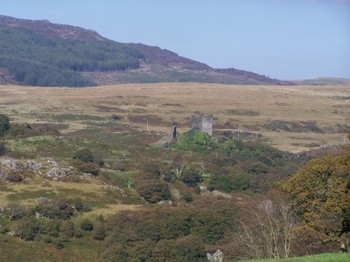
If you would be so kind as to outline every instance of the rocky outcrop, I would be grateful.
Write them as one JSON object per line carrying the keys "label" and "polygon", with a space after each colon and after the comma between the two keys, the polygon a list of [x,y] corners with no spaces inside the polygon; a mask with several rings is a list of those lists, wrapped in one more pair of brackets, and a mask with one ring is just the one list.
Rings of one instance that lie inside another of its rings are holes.
{"label": "rocky outcrop", "polygon": [[46,176],[52,178],[54,180],[58,180],[66,176],[66,172],[62,169],[58,167],[55,167],[51,169],[46,173]]}
{"label": "rocky outcrop", "polygon": [[43,168],[43,164],[39,162],[37,162],[33,160],[29,160],[25,163],[26,167],[27,168],[37,171],[41,170]]}
{"label": "rocky outcrop", "polygon": [[4,160],[0,160],[0,166],[5,167],[7,167],[11,169],[17,169],[18,165],[16,161],[11,159],[2,159]]}
{"label": "rocky outcrop", "polygon": [[43,176],[49,178],[53,180],[59,180],[65,177],[70,174],[73,174],[77,172],[74,168],[70,167],[70,168],[60,168],[57,162],[50,158],[46,158],[46,159],[40,162],[35,160],[26,160],[4,159],[0,159],[0,180],[4,181],[8,179],[9,174],[16,174],[20,176],[25,179],[28,172],[39,176]]}

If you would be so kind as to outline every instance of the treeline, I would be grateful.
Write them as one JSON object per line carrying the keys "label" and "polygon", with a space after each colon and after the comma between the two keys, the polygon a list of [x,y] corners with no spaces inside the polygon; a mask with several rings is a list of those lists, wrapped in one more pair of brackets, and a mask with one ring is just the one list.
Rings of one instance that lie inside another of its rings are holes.
{"label": "treeline", "polygon": [[13,28],[0,26],[0,67],[2,67],[10,69],[16,81],[26,85],[39,86],[86,86],[94,84],[77,73],[80,72],[107,71],[122,71],[139,67],[139,59],[143,58],[142,53],[129,48],[122,44],[110,41],[86,41],[62,39],[51,37],[47,37],[41,34],[22,28]]}

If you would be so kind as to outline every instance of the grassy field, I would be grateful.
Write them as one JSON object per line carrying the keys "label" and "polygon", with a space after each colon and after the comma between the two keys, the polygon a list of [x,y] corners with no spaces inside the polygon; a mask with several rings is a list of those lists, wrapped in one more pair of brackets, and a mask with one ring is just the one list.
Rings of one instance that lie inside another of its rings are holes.
{"label": "grassy field", "polygon": [[276,261],[285,262],[343,262],[350,261],[350,254],[334,254],[328,253],[326,254],[313,255],[309,256],[299,257],[284,259],[269,259],[253,260],[249,260],[245,262],[272,262]]}
{"label": "grassy field", "polygon": [[350,106],[349,102],[350,86],[242,86],[213,84],[177,83],[162,83],[160,84],[141,84],[119,85],[79,89],[61,88],[47,88],[8,86],[0,86],[0,112],[7,114],[15,121],[33,123],[49,123],[64,128],[60,131],[67,133],[93,129],[97,127],[111,131],[116,136],[121,133],[133,133],[137,131],[169,133],[174,121],[178,124],[180,133],[189,129],[189,121],[192,113],[197,111],[214,115],[214,130],[238,130],[262,134],[266,141],[277,148],[293,152],[299,152],[327,144],[343,144],[345,135],[350,131]]}

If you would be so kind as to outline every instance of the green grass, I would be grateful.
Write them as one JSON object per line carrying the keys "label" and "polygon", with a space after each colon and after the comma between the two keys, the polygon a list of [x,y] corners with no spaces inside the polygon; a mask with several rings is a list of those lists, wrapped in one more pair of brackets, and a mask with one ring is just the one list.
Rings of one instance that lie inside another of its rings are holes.
{"label": "green grass", "polygon": [[247,260],[245,261],[254,262],[304,262],[337,262],[350,261],[350,254],[340,253],[324,253],[326,254],[310,255],[312,256],[297,257],[285,259],[271,259],[251,260]]}
{"label": "green grass", "polygon": [[73,240],[65,244],[65,248],[60,250],[55,248],[54,244],[48,244],[35,241],[25,241],[6,235],[0,235],[0,261],[6,261],[10,262],[15,261],[26,261],[30,262],[45,261],[91,261],[98,261],[98,258],[101,257],[101,249],[102,243],[88,239],[88,238]]}

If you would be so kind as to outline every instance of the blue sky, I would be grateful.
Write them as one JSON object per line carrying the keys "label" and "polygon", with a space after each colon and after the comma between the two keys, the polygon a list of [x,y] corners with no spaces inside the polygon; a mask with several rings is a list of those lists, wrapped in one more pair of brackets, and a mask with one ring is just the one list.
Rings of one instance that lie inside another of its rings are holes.
{"label": "blue sky", "polygon": [[234,67],[281,79],[303,79],[324,76],[350,78],[350,0],[158,0],[4,0],[0,0],[0,14],[29,19],[47,19],[54,23],[69,24],[95,30],[105,37],[121,42],[142,43],[168,49],[181,55],[207,64],[213,67],[220,68]]}

